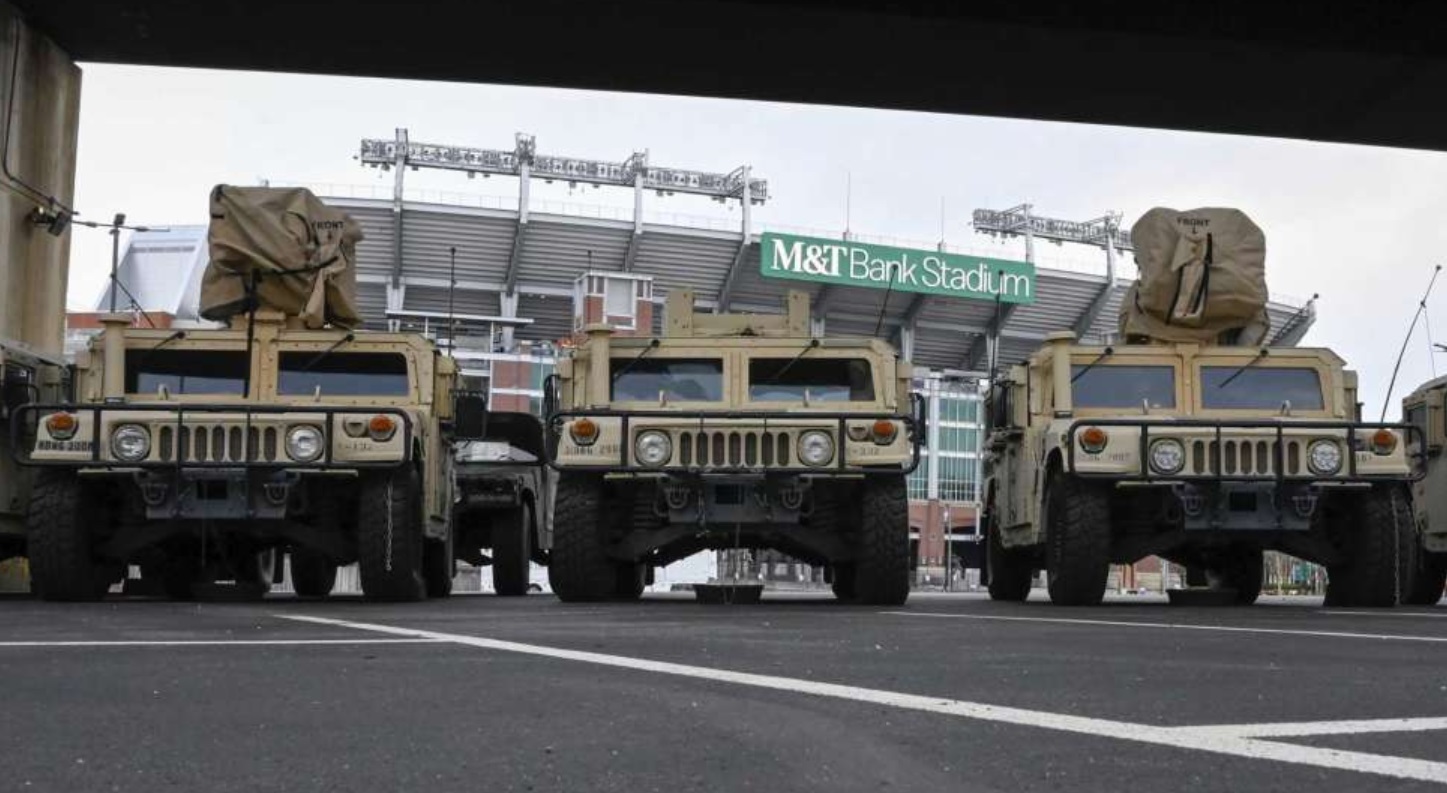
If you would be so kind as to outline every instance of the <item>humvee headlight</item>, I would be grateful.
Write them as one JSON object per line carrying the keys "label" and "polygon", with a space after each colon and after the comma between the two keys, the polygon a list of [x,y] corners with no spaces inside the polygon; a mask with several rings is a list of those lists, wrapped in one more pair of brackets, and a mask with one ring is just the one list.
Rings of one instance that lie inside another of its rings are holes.
{"label": "humvee headlight", "polygon": [[812,431],[801,434],[798,444],[798,456],[807,465],[815,467],[827,465],[832,459],[834,455],[834,443],[832,439],[826,432]]}
{"label": "humvee headlight", "polygon": [[1152,470],[1162,474],[1176,474],[1183,468],[1185,460],[1184,448],[1179,441],[1169,438],[1162,438],[1152,442],[1149,451],[1149,459]]}
{"label": "humvee headlight", "polygon": [[1312,442],[1308,448],[1308,461],[1310,469],[1318,475],[1333,475],[1341,469],[1342,455],[1340,448],[1335,441],[1322,439]]}
{"label": "humvee headlight", "polygon": [[599,438],[599,426],[589,418],[582,418],[570,423],[570,436],[575,443],[580,446],[590,446]]}
{"label": "humvee headlight", "polygon": [[1388,429],[1382,428],[1373,433],[1371,440],[1371,448],[1374,454],[1381,456],[1389,455],[1395,451],[1398,443],[1397,435]]}
{"label": "humvee headlight", "polygon": [[78,428],[79,422],[72,413],[61,412],[48,416],[45,421],[47,431],[52,439],[59,440],[68,440],[74,436]]}
{"label": "humvee headlight", "polygon": [[136,462],[142,460],[149,454],[151,446],[150,433],[145,427],[134,424],[126,424],[118,427],[112,432],[110,443],[111,453],[116,459],[127,462]]}
{"label": "humvee headlight", "polygon": [[299,462],[311,462],[320,457],[323,451],[323,437],[321,431],[312,425],[298,425],[290,428],[286,434],[285,445],[288,456]]}
{"label": "humvee headlight", "polygon": [[1093,426],[1085,429],[1078,435],[1080,447],[1086,452],[1092,454],[1097,454],[1103,451],[1108,443],[1109,437],[1105,430]]}
{"label": "humvee headlight", "polygon": [[651,467],[658,467],[668,462],[672,455],[672,447],[670,438],[664,432],[654,431],[640,433],[635,444],[635,456],[639,463]]}

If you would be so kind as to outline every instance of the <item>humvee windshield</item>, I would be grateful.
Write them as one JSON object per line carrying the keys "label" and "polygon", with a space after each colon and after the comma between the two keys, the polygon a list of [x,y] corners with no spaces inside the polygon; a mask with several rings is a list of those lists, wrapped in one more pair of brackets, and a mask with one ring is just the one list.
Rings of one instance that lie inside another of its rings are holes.
{"label": "humvee windshield", "polygon": [[1201,372],[1201,404],[1203,408],[1220,409],[1276,410],[1288,401],[1294,409],[1319,410],[1324,408],[1323,393],[1318,375],[1315,369],[1277,367],[1203,366]]}
{"label": "humvee windshield", "polygon": [[1175,407],[1174,368],[1169,366],[1153,366],[1101,364],[1088,368],[1084,365],[1072,365],[1072,404],[1079,408],[1140,408],[1144,401],[1151,409],[1167,409]]}
{"label": "humvee windshield", "polygon": [[773,358],[756,358],[749,361],[749,399],[756,401],[802,401],[807,389],[809,400],[818,402],[871,401],[875,398],[870,361],[863,359],[823,358],[815,359]]}
{"label": "humvee windshield", "polygon": [[410,391],[406,357],[399,353],[348,352],[332,352],[323,357],[314,352],[283,352],[280,356],[280,369],[278,375],[278,394],[283,395],[311,395],[319,387],[323,395],[356,396],[408,396]]}
{"label": "humvee windshield", "polygon": [[244,351],[210,350],[159,350],[138,349],[126,351],[126,392],[134,394],[156,393],[162,385],[172,394],[239,395],[243,392],[248,361]]}
{"label": "humvee windshield", "polygon": [[664,398],[682,401],[723,401],[723,363],[721,359],[642,358],[638,359],[613,359],[611,363],[612,384],[610,398],[616,401],[655,401],[663,394]]}

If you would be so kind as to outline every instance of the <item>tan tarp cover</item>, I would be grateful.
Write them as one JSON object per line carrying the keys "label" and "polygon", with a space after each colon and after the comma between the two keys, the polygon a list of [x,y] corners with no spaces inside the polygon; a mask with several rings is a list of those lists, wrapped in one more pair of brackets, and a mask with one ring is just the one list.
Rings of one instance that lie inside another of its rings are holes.
{"label": "tan tarp cover", "polygon": [[219,185],[211,193],[210,206],[211,218],[208,236],[210,259],[201,287],[200,314],[207,319],[221,321],[248,310],[247,285],[255,278],[259,308],[271,308],[301,319],[307,328],[320,328],[327,324],[351,328],[361,323],[356,300],[355,245],[363,236],[359,225],[346,213],[330,208],[305,188],[240,187]]}
{"label": "tan tarp cover", "polygon": [[1265,239],[1262,230],[1241,211],[1227,208],[1206,208],[1183,211],[1157,207],[1144,214],[1131,229],[1140,278],[1123,299],[1120,314],[1120,331],[1125,340],[1144,337],[1157,341],[1244,344],[1261,344],[1270,326],[1265,311],[1268,295],[1265,279]]}

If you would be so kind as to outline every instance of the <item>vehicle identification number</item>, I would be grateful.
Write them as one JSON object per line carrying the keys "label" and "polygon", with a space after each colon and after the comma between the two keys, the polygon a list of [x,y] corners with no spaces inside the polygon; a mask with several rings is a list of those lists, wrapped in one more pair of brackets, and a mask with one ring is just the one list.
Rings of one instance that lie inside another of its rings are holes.
{"label": "vehicle identification number", "polygon": [[66,440],[62,441],[52,440],[41,440],[36,443],[38,451],[61,452],[90,452],[93,447],[91,440]]}

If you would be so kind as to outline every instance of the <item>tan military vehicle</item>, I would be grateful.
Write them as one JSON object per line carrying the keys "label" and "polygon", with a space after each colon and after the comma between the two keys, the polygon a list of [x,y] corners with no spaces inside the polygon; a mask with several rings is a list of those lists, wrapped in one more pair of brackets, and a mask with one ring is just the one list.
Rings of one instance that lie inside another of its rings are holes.
{"label": "tan military vehicle", "polygon": [[655,568],[706,549],[773,548],[828,569],[836,596],[876,604],[902,604],[910,592],[906,479],[919,457],[921,426],[910,388],[910,367],[878,340],[810,337],[808,294],[790,292],[785,316],[695,314],[691,290],[673,290],[666,301],[665,331],[661,338],[615,337],[606,326],[589,326],[587,339],[560,366],[548,389],[549,463],[559,471],[549,572],[552,589],[565,601],[638,598]]}
{"label": "tan military vehicle", "polygon": [[1447,580],[1447,466],[1444,462],[1443,451],[1447,446],[1447,429],[1444,425],[1444,412],[1447,408],[1447,376],[1426,382],[1403,400],[1403,419],[1420,433],[1421,447],[1415,450],[1426,457],[1426,476],[1413,484],[1412,495],[1414,514],[1420,543],[1417,569],[1406,602],[1416,605],[1433,605],[1441,599]]}
{"label": "tan military vehicle", "polygon": [[[134,564],[175,598],[190,598],[198,585],[226,582],[264,593],[283,552],[291,552],[291,580],[300,596],[325,596],[333,587],[338,566],[359,561],[362,591],[373,599],[412,600],[448,594],[453,574],[451,421],[478,422],[477,396],[454,397],[455,364],[423,336],[346,329],[357,321],[347,280],[356,224],[301,191],[225,187],[212,193],[211,263],[202,292],[202,313],[231,323],[228,328],[174,330],[130,327],[129,315],[108,316],[103,332],[77,360],[74,402],[26,405],[19,425],[28,430],[21,462],[37,468],[28,515],[28,542],[34,588],[47,600],[97,599]],[[227,275],[237,273],[249,283],[237,309]]]}
{"label": "tan military vehicle", "polygon": [[[1132,563],[1153,554],[1183,565],[1244,604],[1254,602],[1262,587],[1262,552],[1275,549],[1328,567],[1330,604],[1387,607],[1396,604],[1412,570],[1414,547],[1407,487],[1415,470],[1408,453],[1409,426],[1359,422],[1355,377],[1330,350],[1263,347],[1264,237],[1242,214],[1233,210],[1153,210],[1133,230],[1142,279],[1125,299],[1122,345],[1080,346],[1069,333],[1057,334],[1025,362],[1011,367],[991,387],[984,501],[989,591],[996,600],[1025,600],[1036,570],[1045,569],[1050,599],[1059,604],[1094,604],[1103,598],[1111,563]],[[1149,292],[1161,277],[1191,293],[1157,311]],[[1178,309],[1189,304],[1207,311],[1183,320]],[[1259,280],[1258,297],[1244,296]]]}

